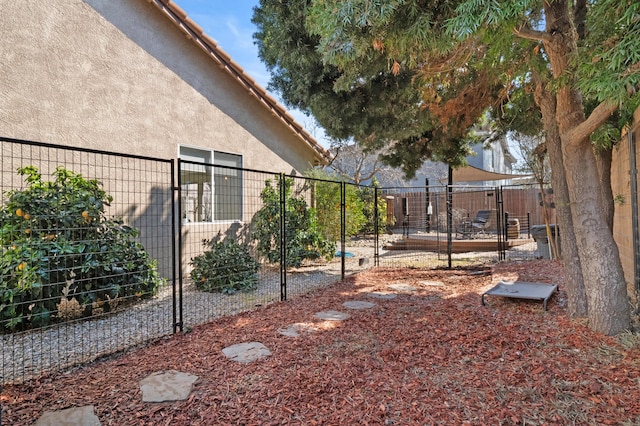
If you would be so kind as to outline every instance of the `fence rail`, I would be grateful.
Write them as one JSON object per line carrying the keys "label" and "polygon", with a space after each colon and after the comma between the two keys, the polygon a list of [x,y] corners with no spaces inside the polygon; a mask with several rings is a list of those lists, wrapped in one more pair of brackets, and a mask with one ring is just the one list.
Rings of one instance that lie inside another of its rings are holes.
{"label": "fence rail", "polygon": [[[151,158],[0,138],[1,179],[0,234],[2,253],[0,274],[0,372],[3,384],[17,382],[93,360],[211,320],[286,299],[329,285],[371,267],[447,267],[454,263],[497,261],[505,251],[507,259],[539,256],[529,238],[530,223],[537,220],[536,191],[456,188],[448,198],[447,187],[384,189],[217,164]],[[464,234],[464,225],[481,210],[488,210],[496,222],[479,233]],[[452,252],[458,243],[478,243],[489,240],[489,249],[473,252]],[[511,240],[528,241],[528,249],[504,247]]]}

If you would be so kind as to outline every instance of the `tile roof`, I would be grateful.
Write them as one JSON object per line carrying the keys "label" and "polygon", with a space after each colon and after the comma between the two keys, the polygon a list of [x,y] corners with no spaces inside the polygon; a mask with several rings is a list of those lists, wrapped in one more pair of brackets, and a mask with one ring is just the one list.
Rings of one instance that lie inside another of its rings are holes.
{"label": "tile roof", "polygon": [[200,26],[187,16],[186,12],[171,0],[146,0],[154,5],[190,39],[224,70],[230,75],[261,103],[264,107],[268,109],[308,146],[312,149],[321,164],[327,164],[331,158],[331,154],[326,150],[288,113],[284,107],[249,76],[244,71],[242,67],[231,59],[229,55],[217,45],[214,39],[207,35]]}

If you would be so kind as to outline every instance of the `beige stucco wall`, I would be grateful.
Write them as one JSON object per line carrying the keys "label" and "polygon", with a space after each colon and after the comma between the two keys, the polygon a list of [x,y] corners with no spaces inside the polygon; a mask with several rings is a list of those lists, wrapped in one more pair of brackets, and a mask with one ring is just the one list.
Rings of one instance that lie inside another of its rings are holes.
{"label": "beige stucco wall", "polygon": [[311,150],[280,121],[179,31],[156,7],[144,0],[58,0],[51,2],[36,0],[0,0],[2,11],[0,19],[0,136],[175,159],[180,144],[212,149],[243,155],[243,167],[286,172],[306,170],[314,159]]}
{"label": "beige stucco wall", "polygon": [[[287,173],[307,170],[314,161],[314,152],[269,110],[189,39],[152,4],[145,0],[0,0],[0,136],[5,137],[169,159],[177,158],[180,145],[240,154],[245,168]],[[88,177],[100,180],[115,199],[107,214],[121,217],[141,231],[141,241],[159,262],[162,274],[169,277],[171,253],[171,181],[138,163],[115,158],[6,145],[2,154],[2,190],[18,187],[22,179],[15,174],[16,167],[29,164],[36,165],[46,177],[59,164]],[[203,238],[212,238],[218,231],[248,224],[259,205],[259,192],[264,181],[252,183],[245,173],[244,216],[240,223],[204,224],[182,227],[185,252],[184,261],[188,262]]]}

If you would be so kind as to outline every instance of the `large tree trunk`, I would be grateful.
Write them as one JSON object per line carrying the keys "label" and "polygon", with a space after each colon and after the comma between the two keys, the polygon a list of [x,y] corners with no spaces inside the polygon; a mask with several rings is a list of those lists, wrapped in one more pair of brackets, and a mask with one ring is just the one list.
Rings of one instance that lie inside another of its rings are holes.
{"label": "large tree trunk", "polygon": [[535,100],[542,113],[547,151],[551,166],[552,176],[552,186],[554,190],[554,199],[561,238],[562,256],[564,261],[566,280],[566,290],[568,298],[568,309],[571,317],[586,317],[588,313],[587,302],[581,266],[573,225],[571,207],[563,162],[560,135],[555,118],[556,114],[556,100],[554,95],[545,88],[542,79],[534,75],[535,85],[536,85],[534,94]]}
{"label": "large tree trunk", "polygon": [[[570,78],[556,92],[556,119],[561,140],[564,165],[569,193],[574,228],[587,299],[590,328],[605,334],[618,334],[630,327],[629,305],[624,277],[617,247],[603,210],[604,202],[595,155],[589,137],[589,130],[593,126],[585,126],[586,119],[581,96],[573,87]],[[558,0],[544,3],[548,36],[545,40],[545,50],[549,57],[554,78],[565,78],[571,75],[570,63],[577,51],[576,33],[566,0]],[[594,124],[592,119],[588,124]]]}

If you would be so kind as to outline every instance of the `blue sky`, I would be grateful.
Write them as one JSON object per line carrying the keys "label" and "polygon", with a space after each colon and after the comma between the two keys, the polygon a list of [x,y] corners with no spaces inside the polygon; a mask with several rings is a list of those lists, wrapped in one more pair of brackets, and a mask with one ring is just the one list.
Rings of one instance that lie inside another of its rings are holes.
{"label": "blue sky", "polygon": [[[258,56],[258,50],[253,40],[253,35],[256,31],[256,27],[251,21],[253,14],[253,8],[259,4],[259,0],[174,0],[207,34],[215,40],[222,49],[230,55],[232,59],[236,62],[259,84],[266,89],[270,76],[266,68]],[[324,141],[323,132],[314,126],[312,118],[305,115],[298,111],[289,111],[291,115],[313,135],[328,149],[328,143]],[[281,99],[278,93],[270,93],[277,99]]]}

